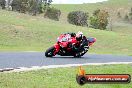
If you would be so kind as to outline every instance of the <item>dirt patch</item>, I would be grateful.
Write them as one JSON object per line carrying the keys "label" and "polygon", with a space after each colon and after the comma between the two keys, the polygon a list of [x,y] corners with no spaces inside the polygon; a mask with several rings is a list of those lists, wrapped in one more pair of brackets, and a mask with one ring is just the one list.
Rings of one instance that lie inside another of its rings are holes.
{"label": "dirt patch", "polygon": [[29,19],[32,21],[36,21],[38,19],[31,18],[33,19]]}
{"label": "dirt patch", "polygon": [[25,27],[21,25],[14,25],[12,26],[16,29],[25,29]]}
{"label": "dirt patch", "polygon": [[122,49],[122,51],[130,51],[127,49]]}

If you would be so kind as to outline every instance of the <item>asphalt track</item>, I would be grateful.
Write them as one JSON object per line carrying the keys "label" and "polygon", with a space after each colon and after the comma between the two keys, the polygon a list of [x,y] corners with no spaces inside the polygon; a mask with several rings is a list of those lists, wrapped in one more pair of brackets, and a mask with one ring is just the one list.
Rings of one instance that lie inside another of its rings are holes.
{"label": "asphalt track", "polygon": [[92,54],[87,54],[85,55],[81,58],[66,57],[56,56],[52,58],[46,58],[44,52],[0,52],[0,69],[11,68],[18,69],[16,68],[22,67],[26,67],[31,68],[33,66],[41,66],[56,65],[60,65],[73,64],[77,64],[94,63],[100,63],[117,62],[132,62],[132,56],[125,56],[121,55],[123,56],[115,55],[108,55]]}

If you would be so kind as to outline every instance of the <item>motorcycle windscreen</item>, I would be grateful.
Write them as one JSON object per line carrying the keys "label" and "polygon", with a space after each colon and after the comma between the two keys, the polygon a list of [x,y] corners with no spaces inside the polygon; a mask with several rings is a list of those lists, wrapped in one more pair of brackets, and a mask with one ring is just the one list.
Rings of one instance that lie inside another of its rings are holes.
{"label": "motorcycle windscreen", "polygon": [[61,41],[60,46],[63,48],[67,47],[68,43],[69,42],[62,42]]}

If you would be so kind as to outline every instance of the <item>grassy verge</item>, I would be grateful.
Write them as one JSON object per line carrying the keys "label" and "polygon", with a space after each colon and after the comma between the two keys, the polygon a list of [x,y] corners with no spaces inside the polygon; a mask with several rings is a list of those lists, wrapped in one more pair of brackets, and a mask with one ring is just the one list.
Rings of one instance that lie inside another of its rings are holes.
{"label": "grassy verge", "polygon": [[67,16],[65,15],[72,11],[77,11],[75,10],[79,11],[77,10],[85,11],[91,14],[88,15],[91,15],[92,14],[94,10],[99,9],[104,9],[108,11],[112,16],[112,19],[113,17],[115,21],[117,19],[115,19],[117,16],[117,12],[120,12],[122,16],[126,15],[127,14],[126,12],[130,10],[132,2],[132,1],[124,0],[117,0],[119,1],[115,0],[108,0],[108,1],[96,3],[91,3],[77,4],[58,4],[52,5],[52,6],[57,8],[61,10],[62,11],[64,15],[61,17],[63,18]]}
{"label": "grassy verge", "polygon": [[55,5],[57,4],[53,5],[53,6],[59,9],[64,12],[68,12],[76,10],[81,10],[85,11],[90,12],[90,13],[99,8],[103,8],[101,9],[108,8],[116,8],[127,7],[131,6],[132,1],[120,0],[117,1],[113,0],[108,0],[108,1],[96,3],[91,3],[77,4],[59,4]]}
{"label": "grassy verge", "polygon": [[[0,73],[0,87],[3,88],[36,88],[132,88],[132,82],[129,84],[87,84],[83,86],[79,86],[76,82],[76,77],[75,79],[77,72],[78,67],[72,67],[70,68],[62,68],[42,70],[34,71],[25,72],[11,73]],[[130,64],[128,65],[111,65],[93,66],[83,66],[83,67],[86,71],[86,73],[92,74],[128,74],[132,75],[132,65]]]}

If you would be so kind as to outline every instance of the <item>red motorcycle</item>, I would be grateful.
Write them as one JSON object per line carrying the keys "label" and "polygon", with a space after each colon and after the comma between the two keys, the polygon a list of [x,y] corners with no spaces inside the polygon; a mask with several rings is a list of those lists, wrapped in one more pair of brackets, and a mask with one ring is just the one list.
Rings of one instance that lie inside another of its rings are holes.
{"label": "red motorcycle", "polygon": [[[53,46],[46,50],[45,55],[47,57],[52,57],[56,55],[65,56],[69,56],[80,57],[83,56],[88,50],[90,45],[91,46],[96,40],[96,38],[86,38],[84,35],[83,38],[81,41],[77,41],[75,37],[71,37],[71,35],[67,34],[61,34],[57,39],[57,43]],[[75,48],[76,46],[76,48],[77,49],[73,50],[72,46],[73,44]],[[81,45],[83,40],[85,40],[83,44],[83,45],[82,47]],[[81,46],[81,49],[80,47]]]}

